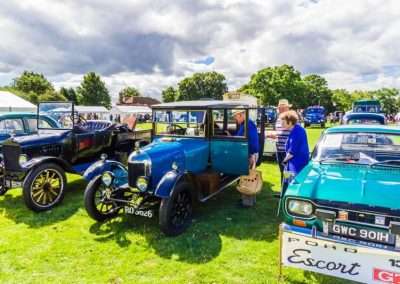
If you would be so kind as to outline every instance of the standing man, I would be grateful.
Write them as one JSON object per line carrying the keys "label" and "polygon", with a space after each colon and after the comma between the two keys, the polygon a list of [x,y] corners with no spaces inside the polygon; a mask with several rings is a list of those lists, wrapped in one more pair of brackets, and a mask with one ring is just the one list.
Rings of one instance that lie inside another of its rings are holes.
{"label": "standing man", "polygon": [[286,156],[286,150],[285,145],[290,133],[290,131],[286,130],[283,128],[282,119],[280,118],[280,114],[290,110],[291,104],[290,105],[287,99],[280,99],[278,105],[278,110],[279,116],[276,122],[276,128],[275,132],[268,132],[266,136],[266,138],[274,138],[276,142],[276,156],[281,175],[281,187],[282,185],[283,179],[283,175],[284,167],[282,163]]}
{"label": "standing man", "polygon": [[[249,169],[255,169],[258,158],[259,152],[259,144],[257,127],[254,122],[250,119],[248,119],[247,127],[248,129],[249,154]],[[245,136],[245,122],[246,118],[244,109],[234,109],[232,113],[232,117],[239,126],[239,128],[235,136]],[[240,208],[246,209],[254,206],[256,201],[256,195],[246,195],[242,194],[242,199],[240,205],[239,203]],[[226,135],[230,135],[229,131]]]}

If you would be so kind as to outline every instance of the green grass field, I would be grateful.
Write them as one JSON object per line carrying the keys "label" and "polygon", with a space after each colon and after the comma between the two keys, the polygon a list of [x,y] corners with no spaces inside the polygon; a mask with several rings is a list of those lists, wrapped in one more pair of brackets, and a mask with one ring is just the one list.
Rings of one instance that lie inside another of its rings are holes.
{"label": "green grass field", "polygon": [[[263,173],[264,185],[255,208],[244,210],[236,209],[236,205],[239,195],[233,186],[197,208],[196,216],[187,232],[175,238],[169,238],[160,233],[157,218],[145,219],[139,217],[123,215],[107,223],[97,223],[88,217],[83,205],[83,195],[86,184],[78,175],[68,175],[68,191],[62,204],[50,212],[42,213],[33,213],[25,207],[20,190],[11,190],[0,199],[0,283],[175,283],[340,283],[339,279],[333,278],[289,268],[283,268],[283,278],[278,281],[278,226],[283,220],[274,218],[279,201],[272,195],[279,191],[279,171],[276,163],[267,160],[260,167]],[[319,128],[307,129],[311,150],[321,132]]]}

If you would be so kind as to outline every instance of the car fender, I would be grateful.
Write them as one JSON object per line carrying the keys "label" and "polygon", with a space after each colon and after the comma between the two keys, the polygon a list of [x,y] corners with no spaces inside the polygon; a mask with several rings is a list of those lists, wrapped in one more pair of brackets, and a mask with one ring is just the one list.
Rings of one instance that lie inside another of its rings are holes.
{"label": "car fender", "polygon": [[115,178],[115,182],[119,185],[125,184],[128,183],[128,172],[126,167],[121,163],[116,161],[110,160],[104,160],[106,161],[101,160],[101,161],[96,162],[89,167],[84,173],[83,175],[83,179],[89,181],[96,177],[97,176],[102,174],[106,171],[109,171],[113,173]]}
{"label": "car fender", "polygon": [[192,172],[174,171],[173,170],[166,173],[160,181],[157,186],[154,193],[157,196],[163,198],[167,198],[172,195],[173,191],[179,183],[185,181],[189,182],[193,185],[191,192],[192,196],[197,200],[200,200],[200,190],[201,186],[197,180],[195,174],[191,173]]}
{"label": "car fender", "polygon": [[22,169],[26,172],[28,172],[41,165],[45,163],[54,163],[60,166],[66,172],[74,173],[75,172],[73,168],[64,160],[58,157],[47,156],[43,156],[41,157],[36,157],[32,159],[27,161],[22,167]]}

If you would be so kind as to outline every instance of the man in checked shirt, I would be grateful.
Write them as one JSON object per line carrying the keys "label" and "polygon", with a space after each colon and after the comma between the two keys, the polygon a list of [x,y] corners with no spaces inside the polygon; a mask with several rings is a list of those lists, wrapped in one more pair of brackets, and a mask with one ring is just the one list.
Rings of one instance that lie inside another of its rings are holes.
{"label": "man in checked shirt", "polygon": [[[272,132],[268,132],[266,136],[266,138],[271,138],[275,139],[276,143],[276,147],[277,153],[276,152],[277,161],[281,174],[281,184],[282,186],[283,179],[283,175],[284,167],[282,163],[286,155],[285,146],[287,140],[289,136],[290,132],[284,129],[282,124],[282,120],[278,117],[277,121],[276,122],[276,130]],[[279,114],[283,113],[290,110],[291,104],[290,105],[287,99],[280,99],[278,105],[278,110]]]}

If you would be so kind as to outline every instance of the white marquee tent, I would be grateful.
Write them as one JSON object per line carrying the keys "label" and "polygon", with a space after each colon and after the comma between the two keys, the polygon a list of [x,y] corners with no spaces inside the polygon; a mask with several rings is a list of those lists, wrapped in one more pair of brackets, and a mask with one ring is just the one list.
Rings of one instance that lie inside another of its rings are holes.
{"label": "white marquee tent", "polygon": [[37,107],[33,104],[9,92],[5,91],[0,91],[0,112],[26,112],[33,113],[37,112]]}
{"label": "white marquee tent", "polygon": [[125,106],[115,105],[110,109],[110,113],[114,115],[117,114],[119,114],[122,118],[128,116],[132,114],[147,114],[145,113],[151,114],[152,112],[151,108],[150,108],[146,106]]}
{"label": "white marquee tent", "polygon": [[74,106],[74,110],[80,114],[86,114],[88,113],[93,114],[97,114],[102,119],[109,119],[109,115],[108,117],[109,111],[103,106]]}

